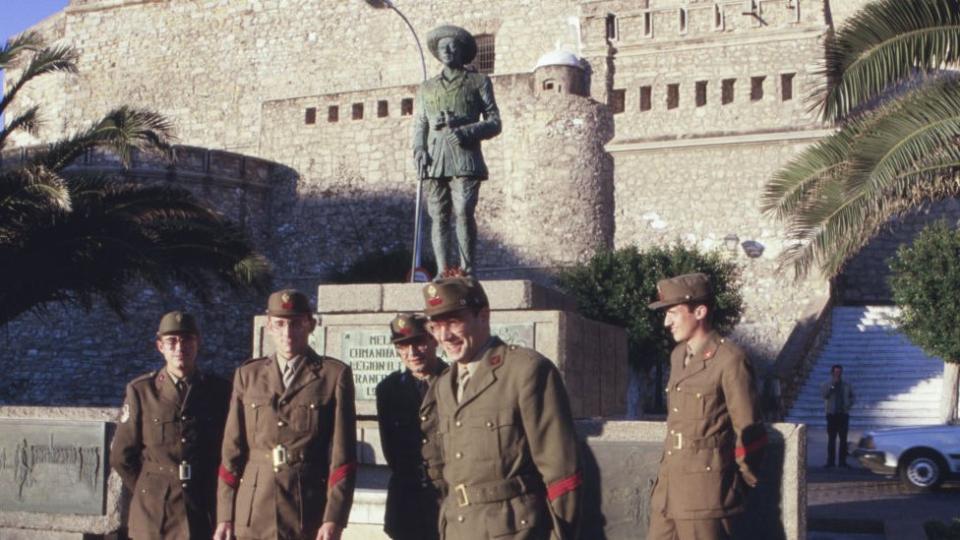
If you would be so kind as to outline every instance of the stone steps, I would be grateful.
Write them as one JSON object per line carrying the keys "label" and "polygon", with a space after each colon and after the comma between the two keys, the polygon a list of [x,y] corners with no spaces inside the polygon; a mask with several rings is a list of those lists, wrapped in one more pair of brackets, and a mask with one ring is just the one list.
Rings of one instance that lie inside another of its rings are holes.
{"label": "stone steps", "polygon": [[840,363],[844,368],[844,378],[853,385],[855,400],[850,419],[851,427],[891,427],[936,424],[939,420],[938,411],[943,369],[942,361],[928,356],[896,330],[894,320],[898,308],[886,306],[834,307],[832,314],[830,338],[815,362],[810,375],[794,401],[786,420],[817,426],[825,426],[824,400],[820,394],[820,385],[828,379],[831,366]]}

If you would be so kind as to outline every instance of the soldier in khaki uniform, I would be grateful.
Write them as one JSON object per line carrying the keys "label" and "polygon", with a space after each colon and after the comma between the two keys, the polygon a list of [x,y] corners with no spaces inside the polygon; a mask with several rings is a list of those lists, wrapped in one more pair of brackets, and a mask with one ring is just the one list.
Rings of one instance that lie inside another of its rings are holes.
{"label": "soldier in khaki uniform", "polygon": [[309,347],[308,340],[316,324],[306,296],[296,290],[281,290],[269,297],[267,330],[275,345],[276,354],[247,361],[236,370],[222,450],[222,462],[219,472],[216,540],[228,540],[234,532],[240,539],[337,540],[346,524],[352,503],[356,468],[356,426],[353,377],[349,367],[336,359],[320,356]]}
{"label": "soldier in khaki uniform", "polygon": [[[390,537],[396,540],[436,540],[438,536],[437,523],[441,494],[440,487],[433,482],[438,475],[428,470],[428,458],[435,467],[439,450],[436,431],[436,398],[430,387],[448,367],[436,354],[437,343],[425,328],[426,318],[417,315],[399,314],[392,320],[390,326],[392,340],[406,369],[392,373],[376,387],[378,418],[381,442],[387,462],[392,472],[388,488],[384,529]],[[422,425],[428,431],[421,431]]]}
{"label": "soldier in khaki uniform", "polygon": [[220,377],[200,372],[195,365],[199,344],[199,333],[194,316],[175,310],[162,317],[157,334],[156,346],[166,362],[163,368],[136,378],[128,384],[120,418],[111,448],[110,463],[133,495],[128,518],[128,534],[136,540],[209,538],[213,531],[219,451],[230,392],[229,383]]}
{"label": "soldier in khaki uniform", "polygon": [[442,474],[449,490],[441,509],[440,537],[451,540],[522,539],[576,539],[582,479],[578,458],[578,446],[568,397],[557,368],[534,350],[509,345],[491,336],[489,303],[480,283],[468,278],[447,278],[423,288],[429,329],[454,364],[435,384],[443,465]]}
{"label": "soldier in khaki uniform", "polygon": [[714,304],[709,279],[705,274],[696,273],[658,281],[658,301],[649,305],[651,309],[665,310],[665,325],[678,343],[671,356],[671,372],[667,390],[668,396],[667,439],[651,501],[651,515],[647,540],[706,540],[731,538],[732,517],[744,510],[746,486],[757,486],[757,467],[767,438],[757,410],[753,369],[749,360],[739,346],[713,332],[710,321]]}

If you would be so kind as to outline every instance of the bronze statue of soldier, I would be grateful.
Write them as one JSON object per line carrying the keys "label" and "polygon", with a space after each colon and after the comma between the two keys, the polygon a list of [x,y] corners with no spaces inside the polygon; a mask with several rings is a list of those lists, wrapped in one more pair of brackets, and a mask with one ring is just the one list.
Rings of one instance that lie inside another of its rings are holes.
{"label": "bronze statue of soldier", "polygon": [[417,112],[415,117],[413,151],[418,174],[427,192],[427,206],[431,221],[431,239],[439,276],[449,273],[455,265],[450,252],[451,228],[455,229],[459,255],[459,267],[463,274],[470,275],[474,273],[477,229],[474,215],[479,197],[480,182],[488,178],[488,172],[481,150],[481,141],[495,137],[501,132],[501,122],[490,78],[467,67],[477,55],[477,42],[470,33],[457,26],[443,25],[428,33],[427,42],[430,52],[445,66],[440,74],[423,82],[417,94]]}

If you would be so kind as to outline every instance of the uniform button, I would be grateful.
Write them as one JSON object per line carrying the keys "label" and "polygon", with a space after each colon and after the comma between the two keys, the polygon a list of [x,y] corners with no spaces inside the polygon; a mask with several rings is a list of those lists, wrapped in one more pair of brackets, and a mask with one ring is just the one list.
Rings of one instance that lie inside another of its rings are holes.
{"label": "uniform button", "polygon": [[182,421],[186,421],[187,420],[187,416],[183,415],[185,416],[181,416],[181,419]]}
{"label": "uniform button", "polygon": [[696,396],[698,399],[702,399],[702,397],[701,393],[697,393]]}
{"label": "uniform button", "polygon": [[153,422],[155,423],[159,422],[159,419],[157,418],[153,418]]}
{"label": "uniform button", "polygon": [[309,406],[310,409],[315,409],[316,407],[317,406],[313,403],[312,402]]}
{"label": "uniform button", "polygon": [[680,392],[682,391],[681,387],[678,386],[676,389],[679,393]]}
{"label": "uniform button", "polygon": [[493,427],[493,423],[491,421],[487,421],[486,423],[486,427],[491,428]]}
{"label": "uniform button", "polygon": [[458,459],[462,459],[463,455],[461,452],[457,452],[455,455],[456,458]]}
{"label": "uniform button", "polygon": [[711,466],[706,466],[706,471],[710,471],[712,470]]}
{"label": "uniform button", "polygon": [[284,427],[285,423],[282,421],[278,421],[277,423],[278,427]]}
{"label": "uniform button", "polygon": [[524,519],[521,519],[520,522],[520,524],[525,526],[527,523],[528,522]]}
{"label": "uniform button", "polygon": [[184,481],[181,485],[182,488],[186,488],[187,487],[187,483],[185,482]]}
{"label": "uniform button", "polygon": [[679,412],[679,409],[676,407],[675,406],[672,410],[674,411],[672,412]]}
{"label": "uniform button", "polygon": [[672,451],[670,450],[668,450],[667,453],[667,455],[672,455]]}
{"label": "uniform button", "polygon": [[181,438],[181,443],[186,443],[187,441],[187,439],[185,438]]}
{"label": "uniform button", "polygon": [[427,419],[428,418],[424,415],[423,415],[419,417],[421,421],[426,421]]}
{"label": "uniform button", "polygon": [[465,520],[464,516],[460,515],[458,516],[457,517],[457,521],[461,523],[463,523]]}
{"label": "uniform button", "polygon": [[422,440],[422,444],[426,444],[428,443],[428,439],[427,438],[423,438]]}
{"label": "uniform button", "polygon": [[675,430],[670,430],[670,434],[673,435],[675,434]]}
{"label": "uniform button", "polygon": [[255,403],[251,403],[251,408],[255,409],[257,406],[257,404]]}
{"label": "uniform button", "polygon": [[462,422],[458,420],[455,422],[455,426],[458,427],[462,427]]}

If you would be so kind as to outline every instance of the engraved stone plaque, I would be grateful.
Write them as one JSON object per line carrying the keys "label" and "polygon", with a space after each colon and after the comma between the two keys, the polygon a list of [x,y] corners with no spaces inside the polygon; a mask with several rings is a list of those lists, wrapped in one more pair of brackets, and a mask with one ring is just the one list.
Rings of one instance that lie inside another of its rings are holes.
{"label": "engraved stone plaque", "polygon": [[368,401],[376,399],[375,390],[377,384],[392,372],[398,370],[402,365],[399,357],[391,341],[390,331],[352,329],[342,333],[341,350],[341,360],[349,364],[353,370],[356,396],[357,401]]}
{"label": "engraved stone plaque", "polygon": [[[375,401],[375,386],[392,372],[401,368],[402,364],[391,341],[389,330],[371,330],[367,328],[357,328],[344,331],[342,335],[340,359],[349,364],[353,370],[357,401]],[[534,324],[491,324],[491,332],[508,343],[534,348]],[[443,357],[442,348],[438,353]]]}
{"label": "engraved stone plaque", "polygon": [[105,422],[83,421],[63,421],[24,419],[0,419],[0,510],[9,511],[93,515],[103,515],[105,511],[107,452],[107,426]]}

